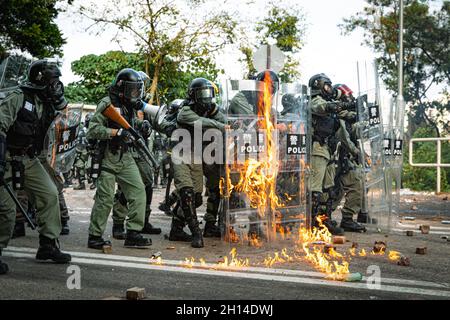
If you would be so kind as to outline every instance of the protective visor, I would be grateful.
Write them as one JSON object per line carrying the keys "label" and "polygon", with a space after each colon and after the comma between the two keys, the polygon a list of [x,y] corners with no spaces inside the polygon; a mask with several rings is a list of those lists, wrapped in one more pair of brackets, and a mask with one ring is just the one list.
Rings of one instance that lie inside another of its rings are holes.
{"label": "protective visor", "polygon": [[136,82],[124,81],[123,84],[123,90],[124,98],[130,100],[134,100],[139,99],[143,96],[144,88],[143,82]]}
{"label": "protective visor", "polygon": [[198,89],[195,93],[195,97],[197,102],[204,103],[211,103],[215,97],[214,87],[204,87],[204,88]]}

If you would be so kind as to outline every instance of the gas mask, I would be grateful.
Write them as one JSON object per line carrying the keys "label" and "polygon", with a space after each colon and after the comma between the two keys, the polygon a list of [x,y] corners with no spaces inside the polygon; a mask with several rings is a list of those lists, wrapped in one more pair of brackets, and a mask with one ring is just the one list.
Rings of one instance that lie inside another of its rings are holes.
{"label": "gas mask", "polygon": [[40,97],[45,104],[49,104],[54,110],[59,111],[63,110],[67,105],[68,103],[64,96],[64,87],[63,83],[59,79],[59,77],[55,77],[50,79],[48,83],[45,87],[40,93]]}

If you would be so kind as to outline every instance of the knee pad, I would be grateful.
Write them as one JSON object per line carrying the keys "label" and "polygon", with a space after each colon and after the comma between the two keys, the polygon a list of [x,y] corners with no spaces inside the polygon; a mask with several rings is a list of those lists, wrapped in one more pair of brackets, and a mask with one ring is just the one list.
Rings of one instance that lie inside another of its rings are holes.
{"label": "knee pad", "polygon": [[195,193],[195,206],[196,208],[200,207],[203,203],[203,200],[202,193]]}
{"label": "knee pad", "polygon": [[182,209],[185,210],[190,208],[194,203],[194,193],[193,188],[189,187],[185,187],[180,190],[180,204]]}

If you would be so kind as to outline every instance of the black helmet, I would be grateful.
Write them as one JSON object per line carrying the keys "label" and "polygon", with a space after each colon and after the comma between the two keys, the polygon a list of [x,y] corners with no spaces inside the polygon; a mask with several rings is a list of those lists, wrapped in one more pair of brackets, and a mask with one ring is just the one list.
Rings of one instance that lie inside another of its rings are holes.
{"label": "black helmet", "polygon": [[117,75],[110,89],[110,97],[114,105],[123,106],[127,108],[140,109],[142,105],[141,99],[143,94],[144,86],[141,75],[135,70],[130,68],[125,68],[120,71]]}
{"label": "black helmet", "polygon": [[255,80],[264,82],[266,79],[266,77],[269,77],[271,81],[272,85],[272,94],[274,94],[278,91],[280,84],[280,80],[278,76],[275,72],[268,70],[261,72],[256,75]]}
{"label": "black helmet", "polygon": [[282,103],[283,109],[281,113],[283,115],[287,114],[288,113],[296,113],[300,106],[300,97],[293,94],[284,94],[282,98]]}
{"label": "black helmet", "polygon": [[148,90],[149,89],[151,84],[151,80],[149,76],[143,71],[138,71],[138,72],[141,77],[141,79],[144,85],[144,92]]}
{"label": "black helmet", "polygon": [[209,112],[213,110],[215,106],[216,87],[214,86],[212,82],[204,78],[195,78],[190,84],[188,90],[188,96],[189,100],[195,104],[198,111],[202,114]]}
{"label": "black helmet", "polygon": [[309,82],[309,86],[311,91],[311,96],[313,96],[320,95],[326,99],[332,99],[334,95],[334,91],[332,85],[332,83],[329,77],[322,73],[318,74],[317,74],[310,78]]}
{"label": "black helmet", "polygon": [[27,80],[20,88],[30,89],[37,92],[38,96],[43,101],[45,105],[49,105],[56,110],[62,110],[67,106],[67,102],[64,96],[64,86],[60,80],[61,74],[60,70],[56,63],[47,59],[43,59],[32,62],[28,70]]}

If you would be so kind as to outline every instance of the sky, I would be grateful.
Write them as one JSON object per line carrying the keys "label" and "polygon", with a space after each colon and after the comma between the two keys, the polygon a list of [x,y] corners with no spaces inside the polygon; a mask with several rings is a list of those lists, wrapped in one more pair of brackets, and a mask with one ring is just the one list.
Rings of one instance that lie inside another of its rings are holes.
{"label": "sky", "polygon": [[[309,78],[316,73],[325,73],[336,83],[346,83],[355,91],[357,91],[356,61],[373,61],[374,55],[370,49],[361,45],[363,40],[362,33],[357,31],[346,36],[342,35],[337,25],[342,22],[343,18],[354,14],[363,8],[365,1],[361,0],[323,0],[319,1],[303,0],[293,0],[289,3],[300,5],[306,15],[307,30],[305,44],[299,55],[301,76],[301,82],[307,84]],[[110,40],[116,33],[112,30],[108,30],[100,35],[91,34],[85,29],[90,25],[89,21],[74,17],[73,12],[61,13],[57,20],[59,26],[67,40],[67,44],[63,48],[64,55],[62,69],[62,81],[66,84],[79,79],[71,71],[70,66],[72,62],[87,54],[101,54],[111,50],[119,50],[132,51],[134,40],[123,38],[122,47]],[[220,66],[224,68],[227,78],[236,79],[242,76],[242,72],[237,61],[239,53],[232,49],[228,49],[222,55],[217,57]],[[264,12],[267,0],[257,0],[253,7]],[[244,5],[239,6],[240,15],[251,17],[253,13]],[[75,0],[76,3],[89,3],[91,0]],[[214,7],[219,2],[212,0],[206,0]]]}

